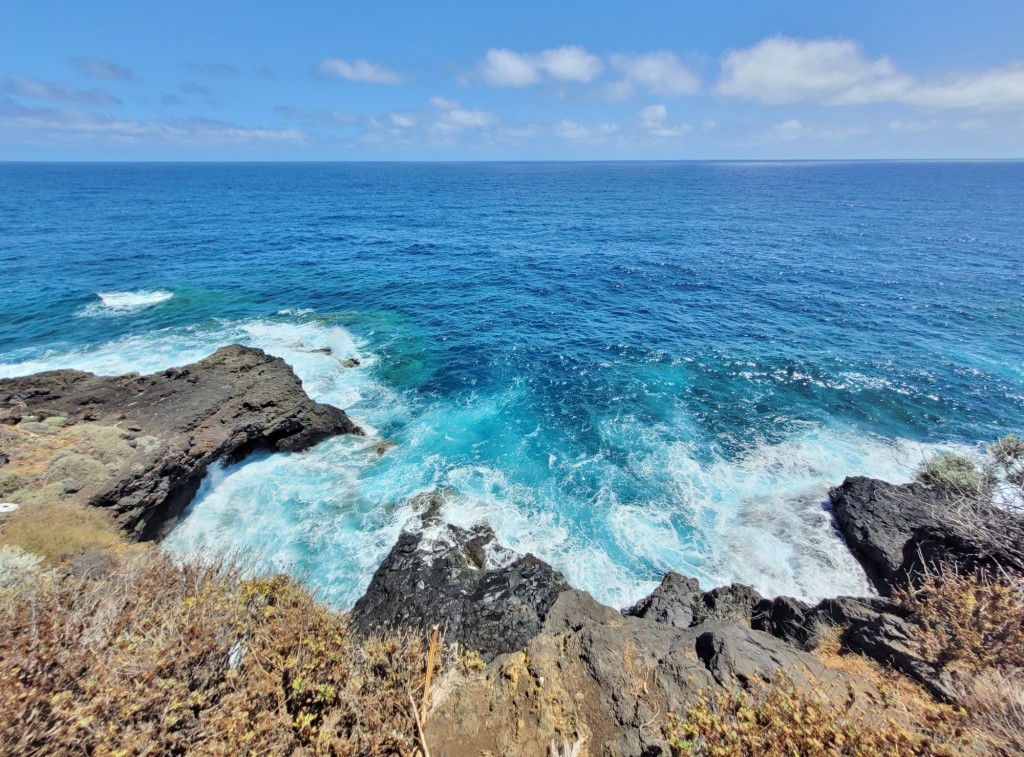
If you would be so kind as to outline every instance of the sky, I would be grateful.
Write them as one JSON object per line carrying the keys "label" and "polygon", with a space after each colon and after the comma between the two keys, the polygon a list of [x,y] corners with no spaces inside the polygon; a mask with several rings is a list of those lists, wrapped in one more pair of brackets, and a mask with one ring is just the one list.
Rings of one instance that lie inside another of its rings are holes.
{"label": "sky", "polygon": [[0,0],[0,160],[540,160],[1024,158],[1024,0],[861,0],[854,2],[737,0],[484,2],[317,2],[152,0],[71,2]]}

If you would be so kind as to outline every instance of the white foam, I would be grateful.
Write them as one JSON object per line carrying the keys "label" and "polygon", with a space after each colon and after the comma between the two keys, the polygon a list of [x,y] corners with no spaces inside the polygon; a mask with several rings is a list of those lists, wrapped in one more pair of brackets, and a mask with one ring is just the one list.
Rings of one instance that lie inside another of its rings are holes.
{"label": "white foam", "polygon": [[81,311],[80,315],[126,314],[139,311],[169,300],[174,296],[173,292],[162,290],[138,290],[129,291],[98,292],[99,303],[94,303],[87,306]]}

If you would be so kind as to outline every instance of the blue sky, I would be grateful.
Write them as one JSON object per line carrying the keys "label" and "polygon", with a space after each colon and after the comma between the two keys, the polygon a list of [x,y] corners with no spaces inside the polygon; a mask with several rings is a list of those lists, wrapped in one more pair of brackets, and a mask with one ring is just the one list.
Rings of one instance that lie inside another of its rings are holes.
{"label": "blue sky", "polygon": [[914,158],[1024,158],[1024,1],[713,2],[709,0],[606,2],[254,2],[31,2],[0,0],[0,160],[423,160]]}

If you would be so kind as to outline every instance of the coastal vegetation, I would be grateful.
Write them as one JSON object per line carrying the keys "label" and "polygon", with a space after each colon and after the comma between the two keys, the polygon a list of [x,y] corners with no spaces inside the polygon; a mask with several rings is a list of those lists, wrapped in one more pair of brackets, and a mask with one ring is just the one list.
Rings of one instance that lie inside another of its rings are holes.
{"label": "coastal vegetation", "polygon": [[[427,646],[415,632],[354,637],[345,616],[329,609],[286,575],[250,579],[237,561],[224,560],[178,563],[150,546],[119,555],[94,550],[51,570],[17,570],[16,578],[0,588],[0,703],[6,716],[0,722],[0,750],[7,754],[293,754],[374,755],[413,754],[419,743],[416,720],[428,663]],[[16,561],[6,556],[5,573],[10,574]],[[12,556],[22,551],[6,547]]]}

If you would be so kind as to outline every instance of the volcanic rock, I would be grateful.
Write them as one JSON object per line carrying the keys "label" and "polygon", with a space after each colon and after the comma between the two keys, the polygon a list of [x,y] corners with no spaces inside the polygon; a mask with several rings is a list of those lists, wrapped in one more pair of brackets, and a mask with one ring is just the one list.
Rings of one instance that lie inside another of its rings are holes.
{"label": "volcanic rock", "polygon": [[165,533],[192,499],[209,465],[219,460],[237,461],[257,449],[298,452],[334,434],[363,434],[341,409],[312,401],[303,390],[300,380],[283,360],[253,348],[233,344],[196,363],[145,376],[103,377],[77,370],[60,370],[0,381],[0,446],[10,461],[4,468],[13,500],[60,498],[111,510],[122,527],[137,538],[155,538]]}

